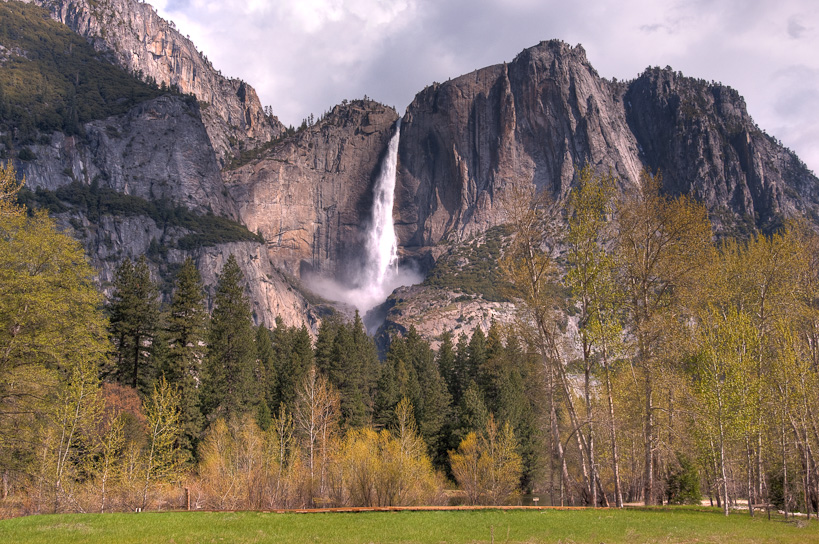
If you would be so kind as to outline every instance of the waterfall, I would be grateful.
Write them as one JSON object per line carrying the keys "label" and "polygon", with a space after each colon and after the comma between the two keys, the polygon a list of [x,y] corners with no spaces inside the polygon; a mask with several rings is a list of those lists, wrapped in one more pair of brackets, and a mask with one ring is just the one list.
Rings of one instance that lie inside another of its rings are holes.
{"label": "waterfall", "polygon": [[395,267],[397,260],[397,243],[393,221],[394,194],[401,121],[400,117],[396,124],[395,132],[389,142],[387,153],[381,167],[380,173],[374,187],[372,215],[369,229],[366,235],[366,255],[359,286],[380,291],[382,290],[390,272]]}
{"label": "waterfall", "polygon": [[[396,122],[395,131],[391,138],[377,179],[373,188],[373,204],[370,219],[366,229],[362,234],[363,249],[361,259],[355,263],[357,272],[352,284],[343,284],[333,278],[315,276],[308,279],[308,285],[317,293],[330,300],[344,302],[355,307],[364,315],[385,301],[393,290],[404,285],[412,285],[420,282],[424,279],[413,266],[399,267],[397,256],[397,242],[393,220],[394,195],[401,121]],[[385,315],[368,319],[368,327],[372,333],[384,319]]]}

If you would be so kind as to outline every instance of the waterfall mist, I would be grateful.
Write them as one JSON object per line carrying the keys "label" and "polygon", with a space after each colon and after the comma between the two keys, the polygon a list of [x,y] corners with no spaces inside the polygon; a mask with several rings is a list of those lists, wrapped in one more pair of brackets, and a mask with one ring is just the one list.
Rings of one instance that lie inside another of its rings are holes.
{"label": "waterfall mist", "polygon": [[335,279],[320,277],[307,278],[307,283],[310,288],[328,300],[343,302],[356,307],[362,315],[385,301],[391,292],[399,286],[417,284],[424,279],[417,269],[398,265],[397,244],[393,220],[394,195],[401,120],[396,123],[395,131],[391,138],[373,190],[373,204],[369,223],[363,237],[363,255],[349,285],[345,285]]}

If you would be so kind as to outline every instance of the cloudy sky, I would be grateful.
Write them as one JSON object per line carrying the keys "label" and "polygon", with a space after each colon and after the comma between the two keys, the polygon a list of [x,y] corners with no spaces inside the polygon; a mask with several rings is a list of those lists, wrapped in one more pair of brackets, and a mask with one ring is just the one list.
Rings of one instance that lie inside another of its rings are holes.
{"label": "cloudy sky", "polygon": [[553,37],[585,47],[590,62],[604,78],[632,79],[648,66],[670,66],[688,76],[719,81],[738,89],[758,125],[796,151],[812,170],[819,173],[819,3],[812,0],[272,0],[150,0],[162,16],[175,22],[225,75],[246,79],[285,124],[297,125],[311,113],[319,115],[344,99],[360,98],[365,95],[403,111],[423,86],[513,58],[523,49]]}

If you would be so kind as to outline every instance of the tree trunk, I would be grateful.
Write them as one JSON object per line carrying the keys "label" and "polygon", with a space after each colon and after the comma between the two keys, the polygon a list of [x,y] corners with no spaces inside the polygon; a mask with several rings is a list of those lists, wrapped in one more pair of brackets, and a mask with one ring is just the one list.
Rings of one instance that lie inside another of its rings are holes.
{"label": "tree trunk", "polygon": [[723,425],[721,415],[720,417],[719,423],[720,457],[720,466],[723,489],[723,508],[725,516],[729,516],[729,505],[728,494],[727,477],[725,467],[725,458],[724,435]]}
{"label": "tree trunk", "polygon": [[644,438],[645,451],[644,468],[644,505],[651,505],[655,504],[654,493],[654,457],[653,444],[654,440],[653,431],[653,390],[650,370],[646,367],[645,372],[645,415]]}
{"label": "tree trunk", "polygon": [[608,352],[604,341],[602,353],[602,362],[604,369],[609,417],[610,426],[609,426],[612,451],[612,459],[615,495],[615,503],[617,508],[623,508],[623,499],[620,479],[619,462],[619,456],[616,432],[616,425],[613,399],[613,395],[608,358]]}
{"label": "tree trunk", "polygon": [[586,415],[588,427],[588,434],[586,442],[591,481],[590,487],[592,506],[595,509],[598,505],[598,483],[599,479],[597,474],[594,441],[594,427],[592,414],[591,393],[591,356],[590,351],[591,347],[589,341],[585,340],[583,349],[584,355],[584,397],[586,409]]}
{"label": "tree trunk", "polygon": [[787,463],[787,443],[784,416],[783,414],[781,424],[781,434],[782,456],[782,466],[783,482],[782,486],[785,518],[787,519],[789,510],[789,491],[788,486]]}
{"label": "tree trunk", "polygon": [[752,518],[754,515],[754,510],[753,505],[755,502],[753,480],[753,454],[750,441],[750,437],[747,433],[745,437],[746,445],[747,469],[747,485],[748,501],[749,513]]}

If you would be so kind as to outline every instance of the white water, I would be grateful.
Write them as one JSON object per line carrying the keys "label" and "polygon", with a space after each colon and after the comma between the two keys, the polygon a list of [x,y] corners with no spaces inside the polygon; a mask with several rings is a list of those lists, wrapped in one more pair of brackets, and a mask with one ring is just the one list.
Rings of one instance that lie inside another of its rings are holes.
{"label": "white water", "polygon": [[394,195],[400,131],[400,118],[396,125],[395,132],[391,138],[379,175],[374,186],[373,203],[370,222],[364,236],[364,258],[354,284],[346,287],[333,279],[325,278],[313,278],[308,281],[309,286],[319,294],[328,299],[347,303],[355,307],[363,314],[385,301],[391,292],[398,287],[418,283],[424,278],[414,269],[404,269],[398,266],[397,243],[393,220]]}
{"label": "white water", "polygon": [[394,133],[389,142],[387,154],[384,160],[379,177],[375,185],[371,222],[366,241],[367,256],[359,287],[374,286],[382,286],[391,269],[394,269],[397,259],[397,244],[393,220],[394,193],[401,119],[398,119]]}

